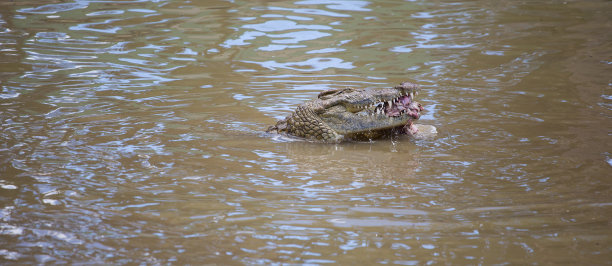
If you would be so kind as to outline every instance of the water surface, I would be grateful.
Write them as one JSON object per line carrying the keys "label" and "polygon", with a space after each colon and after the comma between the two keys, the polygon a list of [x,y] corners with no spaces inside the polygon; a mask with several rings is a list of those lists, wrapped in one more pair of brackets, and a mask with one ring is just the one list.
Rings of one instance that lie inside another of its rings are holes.
{"label": "water surface", "polygon": [[[151,264],[282,264],[433,264],[607,264],[612,257],[612,137],[612,22],[610,1],[310,1],[75,1],[0,2],[0,262],[8,264],[38,263]],[[427,108],[420,123],[435,125],[441,134],[434,140],[386,139],[361,143],[319,144],[264,134],[265,129],[323,90],[350,86],[355,88],[388,87],[407,80],[423,85],[418,100]]]}

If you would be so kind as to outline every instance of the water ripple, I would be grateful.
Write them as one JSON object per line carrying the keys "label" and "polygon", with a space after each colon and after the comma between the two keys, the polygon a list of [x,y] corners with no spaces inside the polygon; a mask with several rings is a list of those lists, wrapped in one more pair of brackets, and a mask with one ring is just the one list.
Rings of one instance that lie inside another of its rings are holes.
{"label": "water ripple", "polygon": [[279,68],[289,69],[293,70],[302,71],[319,71],[324,70],[330,68],[351,69],[355,67],[349,62],[343,62],[343,60],[339,58],[312,58],[301,62],[293,62],[281,63],[274,61],[257,62],[253,61],[243,61],[246,63],[251,63],[258,64],[265,68],[273,70]]}
{"label": "water ripple", "polygon": [[31,8],[22,8],[17,12],[36,14],[54,14],[62,12],[65,12],[78,9],[84,9],[88,7],[89,3],[85,1],[78,2],[72,3],[67,3],[49,4]]}
{"label": "water ripple", "polygon": [[258,24],[252,24],[241,26],[244,28],[250,29],[254,29],[263,32],[268,32],[283,31],[299,29],[320,30],[328,30],[333,29],[329,26],[317,25],[309,25],[299,24],[293,21],[287,20],[269,20],[265,22]]}

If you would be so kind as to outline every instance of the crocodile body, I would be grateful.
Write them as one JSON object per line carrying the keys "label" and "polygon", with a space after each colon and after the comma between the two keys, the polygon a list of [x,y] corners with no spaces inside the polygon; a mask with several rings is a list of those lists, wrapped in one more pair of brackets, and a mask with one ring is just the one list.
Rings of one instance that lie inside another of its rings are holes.
{"label": "crocodile body", "polygon": [[423,107],[413,99],[420,89],[416,83],[404,82],[392,88],[357,89],[349,88],[328,90],[320,93],[316,99],[307,102],[298,106],[295,111],[275,125],[270,127],[267,132],[283,133],[298,137],[326,142],[338,142],[346,140],[370,140],[393,134],[414,134],[419,130],[411,122],[418,119]]}

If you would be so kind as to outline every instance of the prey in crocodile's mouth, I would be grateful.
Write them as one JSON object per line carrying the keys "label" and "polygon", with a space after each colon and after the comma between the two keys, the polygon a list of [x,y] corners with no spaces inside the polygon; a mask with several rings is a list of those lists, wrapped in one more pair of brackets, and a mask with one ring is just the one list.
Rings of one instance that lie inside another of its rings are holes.
{"label": "prey in crocodile's mouth", "polygon": [[412,94],[407,96],[402,96],[392,101],[385,102],[379,109],[385,114],[390,117],[396,117],[401,115],[406,114],[410,116],[415,119],[418,119],[420,115],[420,111],[423,111],[424,109],[418,102],[412,101]]}

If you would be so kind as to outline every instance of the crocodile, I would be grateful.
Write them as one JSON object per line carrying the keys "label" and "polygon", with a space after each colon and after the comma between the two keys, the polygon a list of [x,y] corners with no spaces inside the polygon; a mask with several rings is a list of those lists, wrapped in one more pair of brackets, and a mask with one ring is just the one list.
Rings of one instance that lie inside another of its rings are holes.
{"label": "crocodile", "polygon": [[413,124],[413,120],[417,120],[424,109],[419,103],[414,100],[420,89],[419,85],[409,82],[404,82],[392,88],[375,88],[361,89],[347,88],[326,90],[320,93],[316,99],[301,104],[290,115],[268,128],[267,133],[281,133],[312,140],[327,142],[339,142],[347,140],[369,140],[401,134],[414,135],[419,131],[418,127]]}

